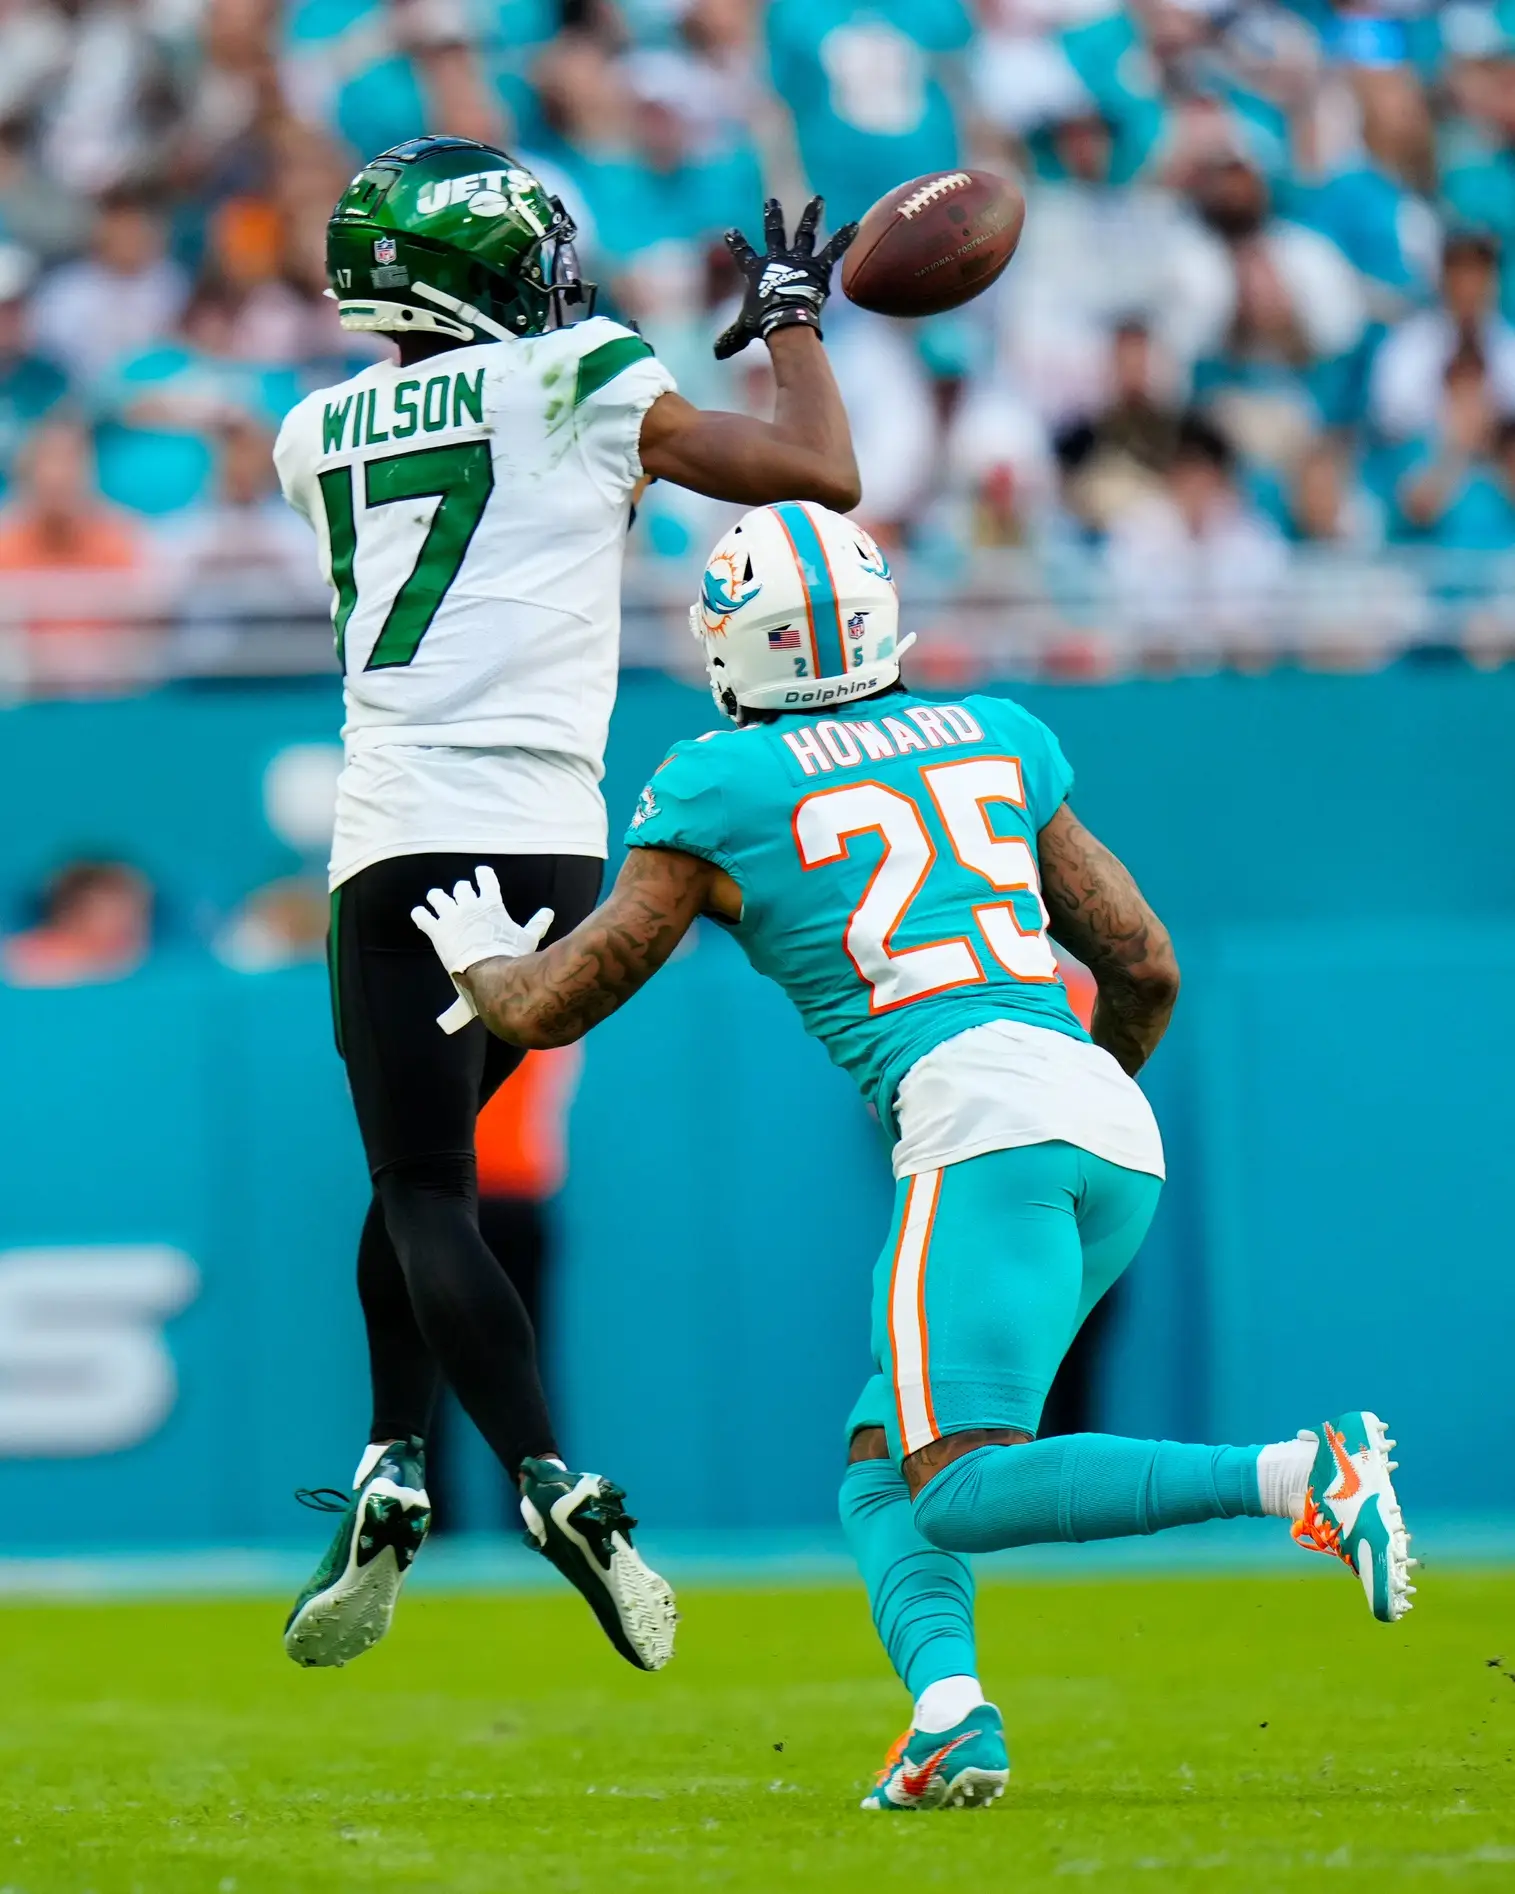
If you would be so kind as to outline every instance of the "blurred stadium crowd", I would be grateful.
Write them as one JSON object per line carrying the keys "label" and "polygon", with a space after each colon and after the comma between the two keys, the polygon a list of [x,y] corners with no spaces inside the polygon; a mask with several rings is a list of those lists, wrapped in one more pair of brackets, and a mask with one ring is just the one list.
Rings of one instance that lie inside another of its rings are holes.
{"label": "blurred stadium crowd", "polygon": [[[324,219],[359,160],[426,127],[507,143],[559,190],[580,222],[602,309],[637,322],[696,402],[752,407],[767,399],[758,350],[722,368],[708,350],[734,288],[719,233],[756,222],[762,193],[823,192],[835,224],[908,176],[969,162],[1023,177],[1031,200],[1023,249],[995,291],[958,314],[904,326],[834,304],[827,335],[856,427],[868,525],[909,562],[916,595],[948,604],[966,664],[989,642],[1070,673],[1111,671],[1131,649],[1155,663],[1268,662],[1282,650],[1351,665],[1431,642],[1500,661],[1515,644],[1508,566],[1515,544],[1515,5],[1319,0],[668,0],[0,0],[0,679],[17,691],[85,688],[133,669],[213,668],[248,620],[275,626],[322,612],[308,531],[279,502],[268,453],[279,418],[302,392],[349,374],[384,343],[342,334],[324,290]],[[691,496],[653,489],[637,526],[631,592],[661,625],[719,516]]]}

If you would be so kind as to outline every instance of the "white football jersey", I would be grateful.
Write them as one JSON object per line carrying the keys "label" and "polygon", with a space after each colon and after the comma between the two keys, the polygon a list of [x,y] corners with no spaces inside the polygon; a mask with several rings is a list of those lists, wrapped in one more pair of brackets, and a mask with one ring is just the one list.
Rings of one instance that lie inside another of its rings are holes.
{"label": "white football jersey", "polygon": [[[462,347],[407,367],[384,361],[305,399],[286,416],[274,453],[285,498],[315,526],[345,681],[347,770],[339,804],[334,881],[385,855],[480,846],[487,834],[492,852],[543,852],[581,845],[586,817],[542,805],[556,776],[569,800],[592,799],[599,832],[605,824],[598,784],[618,672],[621,569],[632,491],[642,475],[638,439],[645,410],[675,382],[637,335],[605,318],[538,336]],[[498,789],[518,755],[523,794],[500,799]],[[431,750],[480,752],[474,757],[438,757],[434,791],[424,779]],[[404,776],[409,793],[397,797],[380,786]],[[520,808],[538,811],[520,833]]]}

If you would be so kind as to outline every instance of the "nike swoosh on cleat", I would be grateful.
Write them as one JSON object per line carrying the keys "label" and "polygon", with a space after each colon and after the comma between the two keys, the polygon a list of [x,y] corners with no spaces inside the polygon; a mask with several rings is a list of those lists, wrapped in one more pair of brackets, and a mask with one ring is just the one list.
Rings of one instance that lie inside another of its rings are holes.
{"label": "nike swoosh on cleat", "polygon": [[1351,1499],[1361,1488],[1361,1479],[1345,1449],[1345,1436],[1326,1423],[1324,1429],[1328,1445],[1338,1468],[1340,1482],[1334,1491],[1327,1491],[1325,1498],[1330,1501]]}
{"label": "nike swoosh on cleat", "polygon": [[970,1741],[975,1732],[968,1732],[939,1748],[917,1767],[904,1769],[901,1774],[899,1786],[902,1793],[914,1799],[925,1793],[943,1760],[966,1742]]}

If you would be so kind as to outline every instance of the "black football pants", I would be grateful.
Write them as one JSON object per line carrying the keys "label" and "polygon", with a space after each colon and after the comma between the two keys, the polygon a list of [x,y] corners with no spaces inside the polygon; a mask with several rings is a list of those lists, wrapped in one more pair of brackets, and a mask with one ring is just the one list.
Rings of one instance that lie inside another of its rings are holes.
{"label": "black football pants", "polygon": [[474,1022],[450,1037],[435,1022],[455,997],[451,980],[409,914],[433,886],[450,889],[484,860],[496,871],[507,908],[522,923],[544,905],[556,911],[548,942],[571,930],[595,905],[604,866],[600,859],[574,856],[428,854],[399,857],[363,869],[334,892],[329,950],[338,1048],[345,1062],[374,1189],[359,1245],[358,1284],[367,1330],[373,1390],[372,1441],[426,1434],[443,1377],[513,1478],[523,1457],[557,1451],[537,1364],[534,1331],[520,1297],[479,1233],[474,1138],[477,1113],[524,1056]]}

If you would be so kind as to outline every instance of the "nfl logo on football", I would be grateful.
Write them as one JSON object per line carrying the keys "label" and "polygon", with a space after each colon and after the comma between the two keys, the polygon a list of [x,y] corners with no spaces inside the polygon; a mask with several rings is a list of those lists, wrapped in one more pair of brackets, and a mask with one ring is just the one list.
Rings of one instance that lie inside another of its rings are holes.
{"label": "nfl logo on football", "polygon": [[373,250],[375,262],[382,265],[395,263],[397,255],[397,246],[393,236],[382,236],[374,239]]}

